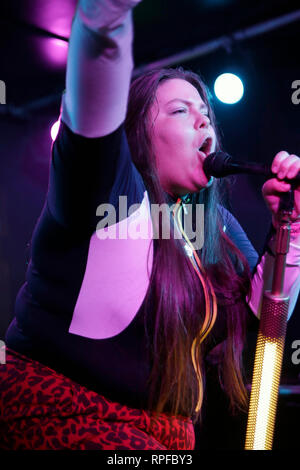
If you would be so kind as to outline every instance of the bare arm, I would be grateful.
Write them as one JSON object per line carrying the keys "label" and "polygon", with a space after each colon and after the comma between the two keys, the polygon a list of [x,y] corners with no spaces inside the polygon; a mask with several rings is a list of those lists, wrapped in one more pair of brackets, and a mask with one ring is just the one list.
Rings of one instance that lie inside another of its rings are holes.
{"label": "bare arm", "polygon": [[73,132],[88,137],[100,137],[115,131],[125,119],[130,81],[133,66],[132,51],[132,21],[131,8],[142,0],[79,0],[72,27],[69,48],[66,79],[66,92],[63,97],[62,106],[62,119]]}

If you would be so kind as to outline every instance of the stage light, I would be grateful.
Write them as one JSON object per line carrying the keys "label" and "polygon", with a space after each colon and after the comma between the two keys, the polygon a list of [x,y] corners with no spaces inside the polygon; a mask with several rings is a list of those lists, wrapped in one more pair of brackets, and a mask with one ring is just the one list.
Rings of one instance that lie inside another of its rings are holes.
{"label": "stage light", "polygon": [[66,66],[68,50],[68,43],[60,39],[54,38],[43,38],[42,37],[43,41],[40,40],[40,44],[45,58],[47,58],[48,63],[56,67],[64,67]]}
{"label": "stage light", "polygon": [[53,141],[56,139],[58,132],[60,124],[60,120],[57,121],[52,125],[51,130],[51,137]]}
{"label": "stage light", "polygon": [[238,76],[231,73],[222,73],[216,80],[214,86],[214,90],[215,94],[220,101],[227,104],[233,104],[238,102],[242,97],[244,93],[244,88],[243,84],[241,80]]}

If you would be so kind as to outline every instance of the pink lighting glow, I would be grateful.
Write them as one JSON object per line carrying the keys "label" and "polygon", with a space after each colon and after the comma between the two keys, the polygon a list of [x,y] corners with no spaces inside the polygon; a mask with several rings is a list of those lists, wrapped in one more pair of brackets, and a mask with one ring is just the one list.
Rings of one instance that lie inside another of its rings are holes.
{"label": "pink lighting glow", "polygon": [[[72,19],[75,12],[77,0],[52,0],[48,2],[41,2],[41,0],[30,0],[30,9],[28,9],[28,20],[29,22],[51,34],[51,33],[65,38],[69,38],[71,29]],[[68,42],[57,38],[39,36],[41,37],[36,36],[34,40],[34,47],[38,52],[37,57],[38,61],[42,60],[48,69],[49,66],[55,69],[64,68],[66,65],[68,46]]]}
{"label": "pink lighting glow", "polygon": [[43,38],[42,45],[42,50],[43,54],[48,60],[51,64],[58,66],[64,66],[66,65],[68,50],[68,43],[62,40],[54,38]]}
{"label": "pink lighting glow", "polygon": [[75,12],[77,0],[51,0],[51,2],[41,2],[41,0],[31,0],[30,4],[30,8],[28,8],[28,15],[27,20],[40,28],[44,29],[44,30],[57,35],[65,37],[69,37],[71,29],[72,18]]}

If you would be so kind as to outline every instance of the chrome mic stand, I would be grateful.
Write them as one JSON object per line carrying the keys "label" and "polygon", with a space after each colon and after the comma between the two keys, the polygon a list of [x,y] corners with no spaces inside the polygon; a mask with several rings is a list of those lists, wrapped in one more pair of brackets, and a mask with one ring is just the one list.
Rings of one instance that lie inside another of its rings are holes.
{"label": "chrome mic stand", "polygon": [[287,254],[289,250],[291,223],[291,219],[294,203],[294,190],[282,194],[279,212],[279,222],[276,232],[276,243],[272,287],[271,291],[264,291],[259,329],[256,348],[251,393],[246,435],[245,450],[271,450],[272,448],[279,388],[288,314],[289,298],[283,292],[283,287]]}

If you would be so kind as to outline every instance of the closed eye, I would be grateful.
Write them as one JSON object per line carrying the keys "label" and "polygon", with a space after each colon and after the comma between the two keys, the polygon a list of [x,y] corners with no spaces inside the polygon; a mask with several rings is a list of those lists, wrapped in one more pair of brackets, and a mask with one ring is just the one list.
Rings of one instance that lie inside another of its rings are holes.
{"label": "closed eye", "polygon": [[181,108],[183,109],[179,109],[172,112],[172,114],[182,113],[186,113],[187,111],[188,110]]}

